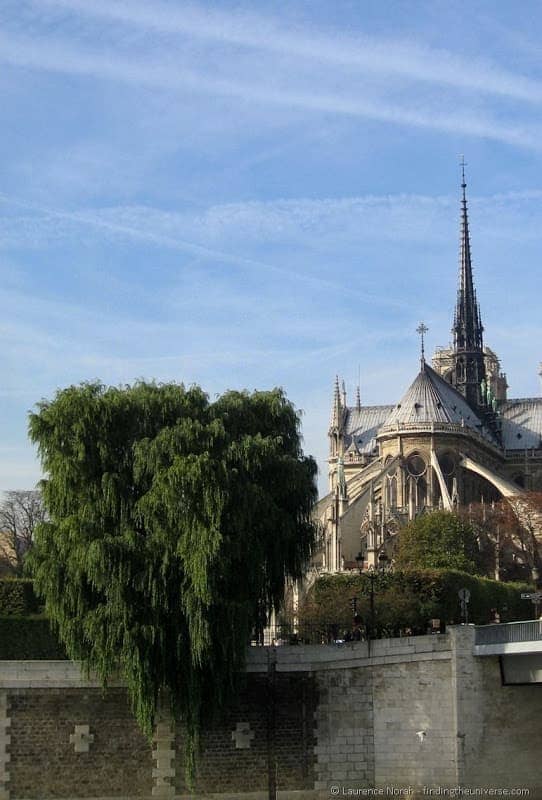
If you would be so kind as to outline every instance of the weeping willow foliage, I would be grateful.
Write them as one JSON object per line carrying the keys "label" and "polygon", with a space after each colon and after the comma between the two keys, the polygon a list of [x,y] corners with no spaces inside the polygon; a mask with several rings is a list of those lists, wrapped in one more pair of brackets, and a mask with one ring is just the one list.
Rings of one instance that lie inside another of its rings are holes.
{"label": "weeping willow foliage", "polygon": [[41,487],[49,519],[38,528],[31,566],[37,591],[45,600],[46,610],[69,655],[100,675],[105,684],[112,674],[121,674],[126,681],[137,721],[150,736],[159,704],[166,703],[187,728],[187,768],[192,775],[198,735],[208,712],[223,706],[235,685],[235,675],[242,669],[246,645],[254,624],[279,605],[287,577],[300,577],[315,538],[311,510],[316,497],[314,460],[302,454],[298,415],[281,390],[249,393],[228,392],[211,404],[201,388],[143,383],[112,389],[95,382],[59,391],[51,402],[42,401],[29,420],[30,438],[38,447],[46,478]]}

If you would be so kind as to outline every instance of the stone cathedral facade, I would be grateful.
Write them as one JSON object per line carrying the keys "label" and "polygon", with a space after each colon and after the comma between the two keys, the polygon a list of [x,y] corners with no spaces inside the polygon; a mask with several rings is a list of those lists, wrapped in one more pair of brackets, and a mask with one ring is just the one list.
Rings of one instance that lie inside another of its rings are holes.
{"label": "stone cathedral facade", "polygon": [[392,554],[395,535],[401,526],[421,513],[438,508],[449,510],[473,503],[519,498],[526,491],[542,491],[542,397],[509,399],[507,381],[496,354],[484,344],[482,319],[473,281],[465,176],[462,185],[459,283],[452,329],[453,346],[435,351],[431,366],[425,361],[423,337],[427,329],[421,324],[422,350],[419,372],[396,405],[365,406],[360,403],[359,387],[354,405],[348,405],[344,386],[336,379],[329,431],[329,493],[319,501],[317,512],[322,528],[322,544],[314,566],[333,573],[356,567],[355,556],[361,551],[368,567],[375,566],[381,553]]}

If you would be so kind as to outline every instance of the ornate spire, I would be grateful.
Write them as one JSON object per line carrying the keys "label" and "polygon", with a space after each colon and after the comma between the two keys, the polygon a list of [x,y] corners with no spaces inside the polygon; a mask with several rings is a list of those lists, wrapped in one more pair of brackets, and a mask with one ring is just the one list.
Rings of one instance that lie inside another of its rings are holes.
{"label": "ornate spire", "polygon": [[462,176],[461,225],[460,248],[459,283],[453,327],[455,366],[454,384],[474,409],[485,408],[486,398],[482,397],[481,388],[482,381],[485,381],[485,368],[483,350],[483,328],[473,280],[468,215],[466,193],[465,162],[462,156],[461,164]]}
{"label": "ornate spire", "polygon": [[343,431],[345,412],[345,406],[342,400],[339,385],[339,379],[336,375],[334,390],[334,394],[331,413],[330,426],[328,433],[330,444],[330,458],[333,459],[340,455],[343,451]]}
{"label": "ornate spire", "polygon": [[463,158],[461,162],[462,174],[461,228],[459,284],[453,331],[454,337],[454,350],[474,350],[483,348],[483,329],[480,318],[480,313],[473,282],[469,227],[466,194],[465,162]]}
{"label": "ornate spire", "polygon": [[330,429],[335,430],[339,428],[341,417],[341,400],[339,386],[339,379],[337,374],[335,380],[333,401],[331,418]]}
{"label": "ornate spire", "polygon": [[358,377],[356,389],[356,408],[358,412],[361,410],[361,398],[360,393],[361,373],[361,369],[359,363],[358,366]]}

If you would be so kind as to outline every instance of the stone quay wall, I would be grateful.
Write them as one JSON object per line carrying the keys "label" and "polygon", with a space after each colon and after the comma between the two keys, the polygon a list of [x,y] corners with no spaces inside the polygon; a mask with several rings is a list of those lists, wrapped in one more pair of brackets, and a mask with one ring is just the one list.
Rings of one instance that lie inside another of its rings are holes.
{"label": "stone quay wall", "polygon": [[132,717],[124,688],[115,684],[104,693],[95,681],[84,679],[77,664],[70,662],[0,662],[0,800],[126,800],[134,798],[208,798],[258,800],[270,797],[269,784],[276,786],[280,800],[312,800],[335,797],[449,796],[458,787],[478,790],[478,796],[510,790],[517,796],[542,797],[542,771],[539,766],[542,749],[542,691],[540,685],[502,686],[498,657],[473,656],[473,628],[461,625],[442,635],[383,640],[370,643],[335,645],[251,648],[236,704],[202,736],[196,787],[192,794],[184,781],[183,732],[165,714],[159,717],[151,743],[144,738]]}

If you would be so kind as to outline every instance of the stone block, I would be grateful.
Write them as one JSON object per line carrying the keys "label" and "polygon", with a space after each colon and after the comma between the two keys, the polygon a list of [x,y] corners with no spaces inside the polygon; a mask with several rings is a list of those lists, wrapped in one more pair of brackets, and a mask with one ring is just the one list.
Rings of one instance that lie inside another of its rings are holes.
{"label": "stone block", "polygon": [[168,768],[152,768],[152,778],[175,778],[175,770],[172,766]]}
{"label": "stone block", "polygon": [[156,738],[171,738],[173,734],[172,726],[171,722],[165,721],[161,721],[156,724],[155,729],[153,736],[153,740]]}
{"label": "stone block", "polygon": [[174,786],[167,786],[154,786],[151,791],[152,797],[161,798],[174,798],[175,794],[175,790]]}
{"label": "stone block", "polygon": [[157,749],[152,752],[153,759],[158,760],[158,759],[163,760],[172,760],[175,756],[175,750],[163,748],[164,749]]}

